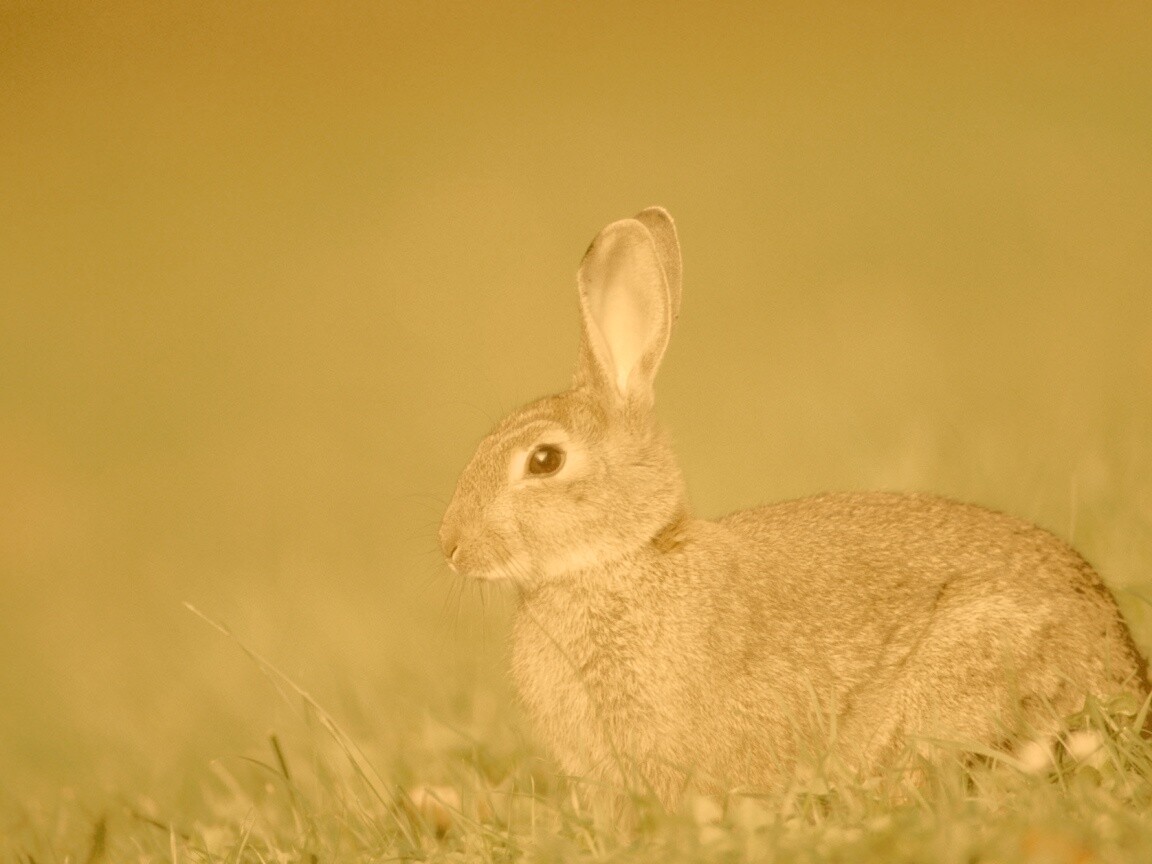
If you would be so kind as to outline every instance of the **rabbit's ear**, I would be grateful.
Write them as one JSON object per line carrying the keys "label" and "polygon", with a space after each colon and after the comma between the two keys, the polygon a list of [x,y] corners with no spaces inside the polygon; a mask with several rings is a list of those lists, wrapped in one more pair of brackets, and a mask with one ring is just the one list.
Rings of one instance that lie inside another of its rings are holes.
{"label": "rabbit's ear", "polygon": [[680,310],[682,291],[682,262],[679,242],[674,222],[667,210],[654,205],[638,213],[634,218],[644,224],[652,235],[668,286],[671,318],[673,325],[678,318]]}
{"label": "rabbit's ear", "polygon": [[656,241],[648,228],[638,219],[626,219],[612,223],[603,229],[586,252],[578,273],[578,284],[583,324],[583,340],[577,373],[578,379],[592,380],[616,400],[651,402],[654,379],[668,342],[672,320],[670,293]]}

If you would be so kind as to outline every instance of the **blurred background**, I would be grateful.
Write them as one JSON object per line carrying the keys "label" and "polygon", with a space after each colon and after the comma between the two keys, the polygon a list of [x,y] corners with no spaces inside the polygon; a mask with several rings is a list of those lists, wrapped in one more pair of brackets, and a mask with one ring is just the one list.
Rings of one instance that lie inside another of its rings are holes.
{"label": "blurred background", "polygon": [[1152,15],[1147,4],[603,3],[65,3],[0,0],[0,783],[8,794],[133,783],[162,791],[216,757],[255,747],[296,715],[239,647],[186,609],[189,601],[304,686],[358,736],[387,746],[433,718],[487,717],[495,727],[519,728],[504,672],[507,600],[484,603],[443,568],[434,537],[440,514],[475,443],[506,409],[568,383],[577,344],[574,268],[600,226],[658,202],[677,217],[686,265],[683,313],[659,382],[660,409],[678,445],[696,508],[703,515],[831,488],[926,488],[1015,512],[1072,539],[1118,591],[1144,649],[1152,648],[1152,468]]}

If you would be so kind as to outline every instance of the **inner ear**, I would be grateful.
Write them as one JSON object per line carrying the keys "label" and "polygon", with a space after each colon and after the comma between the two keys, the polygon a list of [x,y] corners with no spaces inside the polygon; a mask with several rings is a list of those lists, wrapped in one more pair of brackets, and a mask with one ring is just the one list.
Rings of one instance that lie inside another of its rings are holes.
{"label": "inner ear", "polygon": [[632,218],[611,224],[600,233],[587,252],[579,273],[580,293],[588,349],[603,375],[620,396],[650,395],[653,381],[667,344],[670,327],[668,287],[652,236],[643,224]]}
{"label": "inner ear", "polygon": [[634,291],[629,283],[634,277],[627,267],[618,266],[607,277],[601,289],[590,293],[589,311],[610,355],[616,385],[621,394],[626,393],[631,374],[640,363],[651,342],[650,322],[658,318],[661,312],[647,292]]}

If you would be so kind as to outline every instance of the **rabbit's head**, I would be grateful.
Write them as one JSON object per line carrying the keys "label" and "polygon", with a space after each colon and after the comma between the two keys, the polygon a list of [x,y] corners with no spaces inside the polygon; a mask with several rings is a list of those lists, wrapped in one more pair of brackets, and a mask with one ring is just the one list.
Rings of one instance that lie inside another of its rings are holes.
{"label": "rabbit's head", "polygon": [[680,253],[673,221],[663,209],[649,208],[632,219],[619,220],[603,229],[586,252],[578,273],[582,336],[573,388],[534,402],[506,417],[481,443],[461,477],[440,529],[441,546],[453,569],[478,578],[509,579],[528,584],[602,566],[629,556],[677,526],[686,514],[682,478],[672,452],[653,415],[653,383],[678,312],[680,293]]}

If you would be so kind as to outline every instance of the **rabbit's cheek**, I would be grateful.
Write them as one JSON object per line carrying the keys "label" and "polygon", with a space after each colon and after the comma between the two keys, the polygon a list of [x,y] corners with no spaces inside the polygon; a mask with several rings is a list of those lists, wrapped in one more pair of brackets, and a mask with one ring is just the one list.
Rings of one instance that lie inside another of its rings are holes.
{"label": "rabbit's cheek", "polygon": [[530,565],[517,543],[511,541],[497,532],[489,530],[473,538],[468,542],[462,542],[458,548],[454,562],[458,571],[469,578],[490,581],[496,581],[509,579],[522,580],[530,573]]}
{"label": "rabbit's cheek", "polygon": [[534,526],[525,524],[522,502],[514,495],[505,495],[493,502],[486,510],[478,538],[478,548],[482,550],[481,556],[486,567],[508,572],[511,577],[522,579],[530,575],[536,555],[538,540],[533,533]]}

